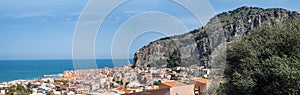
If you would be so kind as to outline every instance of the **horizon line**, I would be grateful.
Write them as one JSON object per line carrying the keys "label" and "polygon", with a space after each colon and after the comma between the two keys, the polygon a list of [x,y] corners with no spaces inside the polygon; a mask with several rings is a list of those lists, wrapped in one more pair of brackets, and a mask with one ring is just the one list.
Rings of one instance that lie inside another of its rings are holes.
{"label": "horizon line", "polygon": [[[112,61],[112,58],[103,58],[89,59],[74,59],[70,58],[62,59],[56,58],[58,59],[0,59],[0,61],[7,60],[110,60],[111,59]],[[135,58],[133,58],[113,58],[118,60],[119,59],[130,59],[128,60],[133,59]]]}

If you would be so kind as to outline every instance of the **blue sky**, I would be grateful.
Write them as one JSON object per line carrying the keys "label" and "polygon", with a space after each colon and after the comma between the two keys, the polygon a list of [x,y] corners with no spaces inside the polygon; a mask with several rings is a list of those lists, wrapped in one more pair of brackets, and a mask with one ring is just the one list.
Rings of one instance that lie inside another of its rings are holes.
{"label": "blue sky", "polygon": [[[72,44],[74,29],[79,16],[82,11],[90,0],[0,0],[0,59],[4,60],[7,59],[68,59],[72,58]],[[171,3],[167,0],[131,0],[128,3],[124,4],[113,11],[111,13],[104,22],[99,30],[96,41],[96,51],[95,53],[97,58],[111,58],[111,43],[114,38],[115,32],[121,25],[124,21],[140,12],[155,11],[160,11],[171,15],[179,19],[190,31],[202,25],[197,23],[195,18],[190,15],[186,10],[175,4]],[[251,6],[267,8],[279,7],[294,11],[300,11],[300,6],[299,8],[300,1],[296,0],[223,0],[208,0],[217,13],[232,10],[242,6]],[[166,36],[165,35],[153,31],[144,34],[136,38],[131,44],[129,56],[132,57],[134,52],[135,51],[152,41]],[[162,24],[166,22],[158,22]]]}

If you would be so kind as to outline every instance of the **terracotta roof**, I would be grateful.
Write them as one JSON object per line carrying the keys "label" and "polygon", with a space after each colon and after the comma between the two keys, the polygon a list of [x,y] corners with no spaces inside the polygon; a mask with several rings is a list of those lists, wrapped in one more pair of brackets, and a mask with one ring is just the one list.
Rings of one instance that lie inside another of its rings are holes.
{"label": "terracotta roof", "polygon": [[122,86],[121,86],[120,86],[116,89],[118,90],[122,90],[126,88]]}
{"label": "terracotta roof", "polygon": [[121,86],[117,87],[119,88],[115,88],[118,90],[123,91],[127,94],[131,92],[133,90],[126,89],[125,87]]}
{"label": "terracotta roof", "polygon": [[197,80],[195,81],[202,83],[208,83],[212,81],[207,79],[201,78],[197,78]]}
{"label": "terracotta roof", "polygon": [[162,84],[172,87],[177,86],[184,86],[185,84],[180,82],[174,81],[166,81],[168,82],[163,82]]}
{"label": "terracotta roof", "polygon": [[160,89],[159,88],[159,86],[155,86],[157,87],[152,87],[147,89],[147,91],[156,90]]}
{"label": "terracotta roof", "polygon": [[127,94],[131,92],[133,90],[124,89],[125,94]]}
{"label": "terracotta roof", "polygon": [[202,92],[203,92],[207,91],[207,87],[206,89],[207,86],[207,82],[208,83],[212,81],[207,79],[202,78],[198,78],[197,77],[196,82],[194,89],[195,90]]}
{"label": "terracotta roof", "polygon": [[138,92],[124,94],[121,95],[168,95],[170,93],[170,89],[169,88],[165,88],[163,89],[149,90]]}

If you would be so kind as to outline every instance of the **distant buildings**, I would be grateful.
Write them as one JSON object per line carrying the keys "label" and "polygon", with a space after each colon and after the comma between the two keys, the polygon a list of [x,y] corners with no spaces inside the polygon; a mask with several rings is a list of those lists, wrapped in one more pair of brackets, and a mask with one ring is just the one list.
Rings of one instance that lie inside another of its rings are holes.
{"label": "distant buildings", "polygon": [[7,93],[8,89],[8,83],[6,82],[4,82],[0,84],[0,95],[3,94]]}
{"label": "distant buildings", "polygon": [[[92,69],[88,70],[72,70],[64,71],[63,74],[57,74],[63,77],[61,79],[45,78],[34,80],[22,80],[5,83],[0,83],[0,94],[6,93],[9,86],[19,84],[25,85],[29,83],[35,86],[32,89],[33,92],[32,95],[43,95],[49,93],[53,93],[56,95],[72,95],[76,94],[81,95],[83,94],[88,95],[148,95],[194,95],[196,94],[201,95],[207,93],[212,81],[206,79],[210,77],[211,69],[197,68],[176,68],[172,69],[168,68],[158,68],[160,69],[150,67],[146,68],[138,68],[132,69],[129,63],[128,66],[115,68]],[[202,76],[205,75],[205,77]]]}

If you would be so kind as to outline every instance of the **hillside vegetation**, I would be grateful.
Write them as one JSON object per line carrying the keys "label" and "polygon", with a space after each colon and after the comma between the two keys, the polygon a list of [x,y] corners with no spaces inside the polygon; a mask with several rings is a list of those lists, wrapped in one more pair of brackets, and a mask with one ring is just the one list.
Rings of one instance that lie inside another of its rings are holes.
{"label": "hillside vegetation", "polygon": [[280,25],[272,26],[266,25],[252,31],[249,35],[238,41],[234,41],[228,45],[227,50],[227,66],[225,70],[225,77],[227,78],[227,82],[220,86],[220,93],[224,94],[233,95],[263,95],[261,94],[270,95],[300,95],[300,30],[300,21],[289,21]]}

